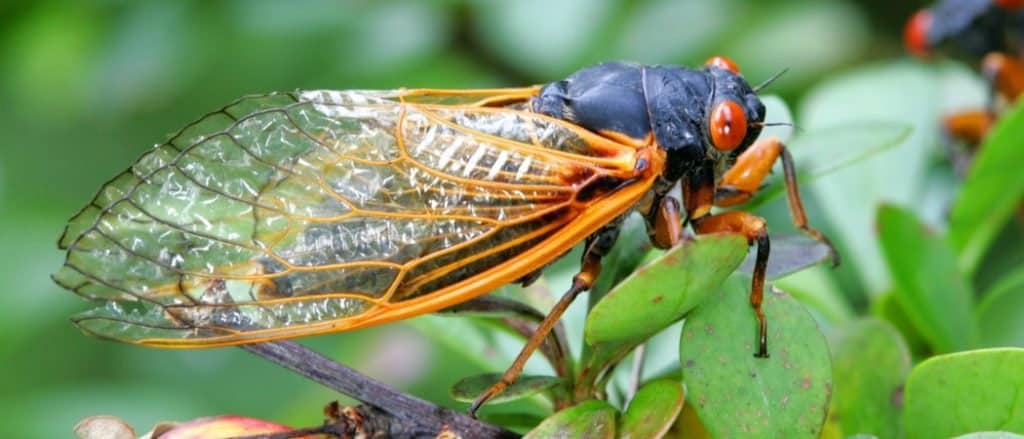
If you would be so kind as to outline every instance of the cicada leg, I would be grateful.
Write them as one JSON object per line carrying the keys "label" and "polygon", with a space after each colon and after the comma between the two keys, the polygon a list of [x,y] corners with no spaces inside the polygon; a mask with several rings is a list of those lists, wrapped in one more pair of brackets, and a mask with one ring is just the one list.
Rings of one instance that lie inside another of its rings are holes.
{"label": "cicada leg", "polygon": [[988,83],[989,89],[989,96],[987,108],[983,110],[972,110],[954,113],[944,117],[942,124],[946,135],[953,139],[964,142],[969,148],[977,147],[988,133],[998,116],[997,106],[1000,99],[1012,105],[1024,91],[1024,61],[1002,53],[994,52],[985,56],[981,65],[982,73]]}
{"label": "cicada leg", "polygon": [[683,193],[686,210],[696,233],[738,233],[746,237],[750,245],[757,245],[757,250],[750,294],[750,303],[758,320],[759,327],[757,357],[767,357],[767,320],[762,308],[767,263],[770,252],[770,241],[765,220],[748,212],[734,211],[717,214],[710,214],[712,205],[733,206],[749,200],[757,190],[770,171],[775,161],[781,158],[784,172],[789,208],[794,225],[812,238],[829,246],[834,265],[839,263],[838,254],[828,239],[820,232],[809,226],[798,188],[794,163],[790,154],[780,140],[773,138],[766,138],[758,141],[739,156],[736,163],[723,176],[720,186],[716,188],[713,171],[708,167],[697,170],[683,179]]}
{"label": "cicada leg", "polygon": [[725,174],[720,185],[716,191],[714,204],[720,206],[733,206],[749,200],[757,190],[771,170],[773,164],[780,158],[782,162],[788,203],[793,224],[808,236],[828,246],[834,266],[839,264],[840,258],[834,247],[825,235],[810,226],[802,202],[797,181],[795,165],[792,157],[785,145],[778,138],[770,137],[756,142],[739,156],[736,163]]}
{"label": "cicada leg", "polygon": [[620,224],[616,222],[592,235],[587,239],[580,270],[573,278],[570,287],[539,324],[514,361],[504,373],[501,379],[482,394],[473,402],[468,411],[473,417],[483,404],[492,397],[499,394],[518,379],[528,359],[543,342],[558,322],[566,310],[579,294],[590,289],[593,285],[601,271],[601,259],[611,249],[619,232]]}
{"label": "cicada leg", "polygon": [[757,245],[757,251],[749,299],[759,324],[758,343],[758,349],[754,356],[764,358],[768,358],[767,337],[767,320],[762,308],[764,287],[768,257],[770,252],[770,241],[768,236],[766,223],[764,219],[749,213],[740,211],[732,211],[714,215],[707,215],[693,221],[695,231],[699,234],[712,233],[738,233],[747,237],[748,243]]}
{"label": "cicada leg", "polygon": [[989,106],[989,111],[994,111],[996,97],[1000,96],[1012,104],[1024,91],[1024,61],[999,52],[995,52],[987,54],[982,61],[982,73],[990,85],[991,94]]}

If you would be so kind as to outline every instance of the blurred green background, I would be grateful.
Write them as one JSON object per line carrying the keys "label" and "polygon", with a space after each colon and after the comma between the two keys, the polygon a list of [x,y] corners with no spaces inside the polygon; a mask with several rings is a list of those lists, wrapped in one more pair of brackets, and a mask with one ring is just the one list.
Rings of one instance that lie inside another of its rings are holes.
{"label": "blurred green background", "polygon": [[[63,260],[54,244],[67,218],[85,203],[105,180],[126,168],[142,152],[188,122],[240,96],[276,90],[421,87],[462,88],[526,85],[556,80],[589,63],[614,59],[694,65],[717,53],[732,57],[755,84],[786,67],[791,70],[769,89],[793,107],[798,125],[805,128],[842,122],[849,112],[878,121],[901,115],[917,129],[910,140],[920,152],[910,174],[937,175],[939,194],[914,182],[905,186],[904,162],[890,160],[883,182],[837,183],[852,191],[867,183],[898,193],[897,201],[919,200],[928,222],[939,223],[954,181],[942,167],[934,121],[945,101],[981,102],[981,88],[964,67],[942,67],[961,72],[952,79],[920,83],[934,69],[904,59],[900,37],[905,18],[925,2],[813,0],[743,1],[738,0],[400,1],[86,1],[3,2],[0,6],[0,256],[0,411],[4,414],[0,432],[27,437],[67,437],[76,420],[95,414],[116,414],[143,430],[160,420],[183,420],[205,415],[235,413],[297,425],[318,424],[321,405],[339,396],[237,349],[170,351],[126,346],[85,337],[69,323],[68,316],[89,307],[83,300],[56,287],[49,278]],[[437,343],[405,323],[358,332],[317,337],[308,342],[333,357],[414,394],[451,406],[446,390],[459,377],[489,369],[464,357],[457,345]],[[844,295],[841,309],[858,313],[888,285],[883,265],[854,257],[835,274],[809,274]],[[874,74],[910,84],[908,96],[926,96],[927,112],[880,106],[884,99],[900,101],[900,85],[874,91],[868,82],[856,99],[840,99],[818,85],[866,64],[886,68]],[[812,222],[831,232],[847,218],[811,195]],[[839,246],[856,254],[877,251],[840,232]],[[787,223],[778,201],[764,209]]]}

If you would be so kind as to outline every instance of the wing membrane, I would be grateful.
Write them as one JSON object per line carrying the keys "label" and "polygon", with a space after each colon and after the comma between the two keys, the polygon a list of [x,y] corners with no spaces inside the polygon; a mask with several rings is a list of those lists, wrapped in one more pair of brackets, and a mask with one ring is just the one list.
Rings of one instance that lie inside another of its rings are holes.
{"label": "wing membrane", "polygon": [[[416,91],[316,91],[245,98],[200,120],[140,158],[129,170],[107,183],[92,202],[71,220],[59,245],[68,252],[65,264],[54,277],[61,285],[106,304],[75,319],[88,332],[125,341],[168,346],[223,345],[345,329],[389,319],[408,303],[431,303],[434,310],[451,295],[480,295],[487,290],[473,281],[493,275],[505,261],[525,258],[527,251],[548,242],[585,210],[575,195],[589,184],[607,179],[627,180],[633,171],[635,151],[563,123],[523,111],[482,106],[525,99],[527,88],[471,94]],[[535,270],[558,255],[545,255],[524,265]],[[561,251],[568,249],[563,236],[558,239]],[[447,105],[452,100],[472,105]]]}

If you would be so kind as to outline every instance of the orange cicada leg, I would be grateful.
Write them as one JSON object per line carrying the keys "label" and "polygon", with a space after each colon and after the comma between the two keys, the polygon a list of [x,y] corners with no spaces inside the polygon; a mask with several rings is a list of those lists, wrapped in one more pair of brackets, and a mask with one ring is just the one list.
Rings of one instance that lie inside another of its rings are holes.
{"label": "orange cicada leg", "polygon": [[989,82],[994,93],[997,93],[1011,103],[1015,101],[1024,91],[1024,61],[1005,54],[997,52],[987,54],[982,61],[982,73]]}
{"label": "orange cicada leg", "polygon": [[962,141],[969,145],[978,145],[983,139],[994,122],[994,118],[990,111],[984,110],[972,110],[954,113],[944,117],[942,123],[944,131],[950,138]]}
{"label": "orange cicada leg", "polygon": [[648,230],[651,241],[657,248],[667,249],[678,245],[683,239],[683,226],[681,209],[678,200],[671,197],[665,196],[660,201],[652,216],[648,221],[649,223]]}
{"label": "orange cicada leg", "polygon": [[476,413],[483,404],[492,397],[499,394],[518,379],[527,361],[533,353],[545,340],[567,309],[579,294],[590,289],[601,272],[601,259],[611,248],[619,232],[619,224],[615,223],[602,229],[588,238],[582,259],[580,271],[574,276],[570,287],[539,324],[514,361],[504,373],[501,379],[482,394],[478,396],[468,410],[469,414],[475,417]]}
{"label": "orange cicada leg", "polygon": [[1001,98],[1012,105],[1024,91],[1024,61],[999,52],[994,52],[986,55],[982,61],[982,73],[990,87],[990,96],[988,108],[984,110],[972,110],[954,113],[947,116],[943,119],[942,124],[946,134],[951,138],[964,142],[970,148],[977,147],[988,133],[997,118],[996,101]]}
{"label": "orange cicada leg", "polygon": [[830,241],[820,232],[810,226],[802,202],[798,186],[794,161],[788,150],[778,138],[771,137],[759,140],[739,156],[736,163],[725,174],[716,192],[714,204],[720,206],[732,206],[749,200],[769,173],[774,163],[780,158],[782,162],[790,214],[795,226],[813,239],[828,245],[833,261],[833,265],[839,265],[839,256]]}
{"label": "orange cicada leg", "polygon": [[757,251],[749,300],[759,323],[758,348],[755,357],[765,358],[769,356],[767,346],[767,320],[762,308],[764,286],[770,246],[766,223],[764,219],[749,213],[741,211],[732,211],[714,215],[708,215],[693,221],[695,231],[699,234],[714,233],[736,233],[744,235],[748,239],[748,243],[752,245],[756,243]]}
{"label": "orange cicada leg", "polygon": [[764,285],[770,248],[770,241],[765,220],[748,212],[734,211],[717,214],[710,214],[712,205],[730,206],[746,202],[754,194],[770,171],[775,161],[781,158],[784,172],[789,208],[794,224],[810,237],[827,245],[830,249],[834,265],[839,263],[838,254],[828,239],[821,233],[809,225],[799,192],[793,158],[780,140],[773,138],[766,138],[758,141],[740,155],[735,163],[723,176],[720,186],[716,188],[713,171],[709,168],[695,172],[685,179],[682,186],[686,210],[696,233],[738,233],[746,237],[750,245],[757,244],[757,250],[749,300],[759,322],[758,348],[755,357],[767,357],[767,320],[762,309]]}

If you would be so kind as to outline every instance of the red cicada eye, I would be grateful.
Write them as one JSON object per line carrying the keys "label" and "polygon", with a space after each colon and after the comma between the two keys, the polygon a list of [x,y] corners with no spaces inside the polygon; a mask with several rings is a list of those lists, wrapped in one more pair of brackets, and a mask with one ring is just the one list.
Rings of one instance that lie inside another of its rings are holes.
{"label": "red cicada eye", "polygon": [[705,64],[707,66],[713,66],[727,70],[737,74],[740,72],[738,65],[730,59],[726,57],[722,56],[714,56],[706,61]]}
{"label": "red cicada eye", "polygon": [[904,43],[907,48],[912,54],[921,58],[928,58],[931,54],[932,48],[928,41],[928,33],[932,23],[932,15],[930,11],[926,10],[920,10],[912,16],[905,27],[904,36]]}
{"label": "red cicada eye", "polygon": [[995,4],[1000,7],[1005,9],[1012,10],[1024,9],[1024,0],[995,0]]}
{"label": "red cicada eye", "polygon": [[709,126],[712,142],[714,147],[722,151],[729,151],[739,147],[746,135],[748,125],[746,116],[742,107],[736,101],[726,100],[715,105],[712,111]]}

